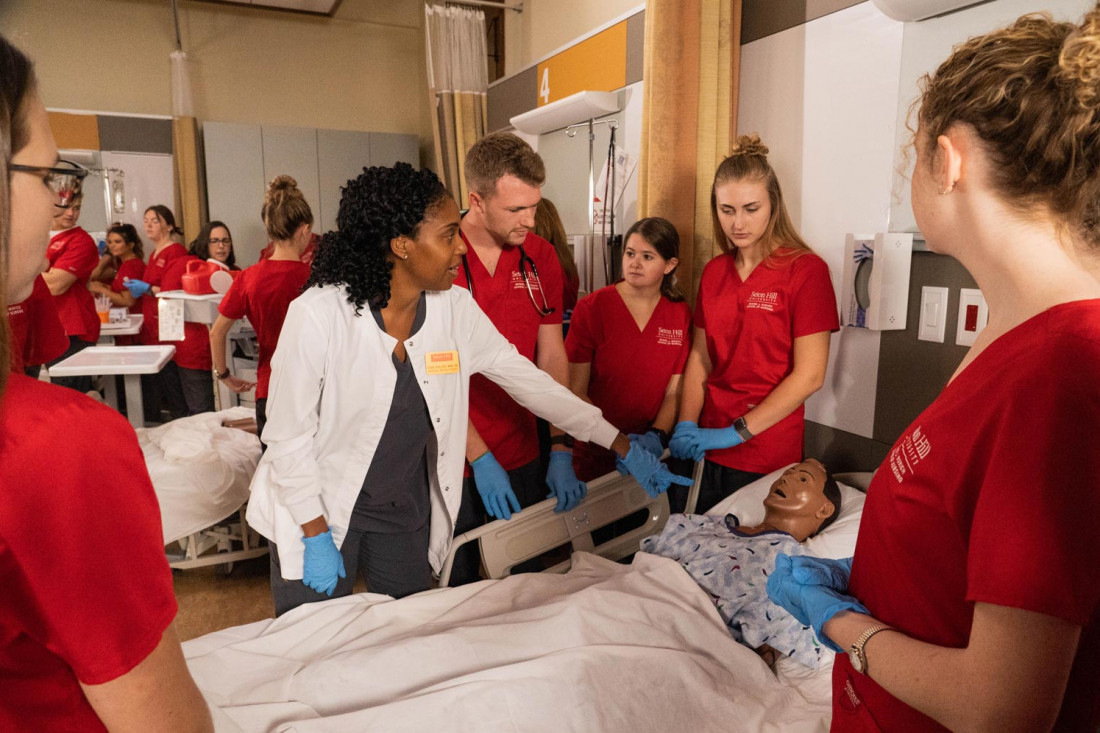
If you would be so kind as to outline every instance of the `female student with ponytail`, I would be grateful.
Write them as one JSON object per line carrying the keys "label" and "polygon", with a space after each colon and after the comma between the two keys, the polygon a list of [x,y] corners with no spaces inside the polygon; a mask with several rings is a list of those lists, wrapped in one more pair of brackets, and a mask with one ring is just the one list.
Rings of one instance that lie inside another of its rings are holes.
{"label": "female student with ponytail", "polygon": [[704,512],[726,495],[769,472],[802,459],[804,401],[824,384],[831,333],[839,328],[838,310],[826,263],[809,249],[790,221],[776,174],[767,159],[768,150],[756,135],[743,135],[716,172],[711,195],[714,235],[723,252],[708,263],[703,271],[695,310],[693,347],[685,369],[680,419],[669,447],[675,458],[706,459],[698,506]]}
{"label": "female student with ponytail", "polygon": [[[631,434],[646,434],[643,445],[660,457],[676,417],[682,371],[690,348],[691,313],[673,281],[678,262],[679,236],[673,225],[665,219],[654,217],[639,220],[626,233],[622,265],[623,280],[586,296],[577,303],[565,345],[570,364],[570,390],[601,409],[609,421]],[[578,479],[586,482],[616,469],[613,452],[585,442],[574,447],[574,467]]]}

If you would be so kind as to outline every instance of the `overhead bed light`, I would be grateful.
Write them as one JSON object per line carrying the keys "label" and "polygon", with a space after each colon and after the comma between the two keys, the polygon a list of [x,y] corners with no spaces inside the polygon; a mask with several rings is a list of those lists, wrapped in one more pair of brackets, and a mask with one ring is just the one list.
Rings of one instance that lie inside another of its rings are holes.
{"label": "overhead bed light", "polygon": [[947,13],[977,4],[985,0],[873,0],[874,5],[887,16],[897,21],[918,21]]}
{"label": "overhead bed light", "polygon": [[522,114],[510,118],[510,124],[519,131],[529,134],[539,134],[563,128],[567,126],[607,115],[619,111],[618,94],[613,92],[582,91]]}

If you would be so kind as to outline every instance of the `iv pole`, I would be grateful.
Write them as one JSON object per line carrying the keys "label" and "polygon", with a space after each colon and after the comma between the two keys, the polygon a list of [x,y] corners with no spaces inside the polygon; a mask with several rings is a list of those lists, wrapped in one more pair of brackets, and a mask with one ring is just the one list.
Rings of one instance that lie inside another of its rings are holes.
{"label": "iv pole", "polygon": [[594,145],[595,139],[594,126],[600,124],[608,124],[612,130],[618,127],[618,121],[614,119],[596,120],[590,117],[586,122],[576,123],[565,128],[565,132],[568,137],[575,137],[579,128],[587,127],[588,131],[589,151],[589,191],[587,203],[587,208],[589,228],[589,240],[585,255],[585,291],[589,293],[594,292],[595,251],[596,253],[593,202],[595,198],[596,174],[594,163]]}

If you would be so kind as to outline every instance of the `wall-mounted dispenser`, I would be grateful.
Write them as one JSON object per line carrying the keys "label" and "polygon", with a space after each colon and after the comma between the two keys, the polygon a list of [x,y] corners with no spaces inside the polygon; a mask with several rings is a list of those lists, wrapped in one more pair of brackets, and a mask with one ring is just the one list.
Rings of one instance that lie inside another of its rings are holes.
{"label": "wall-mounted dispenser", "polygon": [[913,248],[913,237],[911,233],[890,232],[871,235],[847,234],[846,240],[842,295],[841,325],[878,330],[902,330],[906,328],[910,268]]}

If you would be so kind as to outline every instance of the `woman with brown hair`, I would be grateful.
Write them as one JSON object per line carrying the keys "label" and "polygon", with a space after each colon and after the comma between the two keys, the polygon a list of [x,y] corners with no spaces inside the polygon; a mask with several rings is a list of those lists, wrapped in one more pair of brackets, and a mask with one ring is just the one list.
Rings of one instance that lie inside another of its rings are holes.
{"label": "woman with brown hair", "polygon": [[854,559],[842,562],[780,557],[768,583],[769,595],[814,629],[820,640],[839,652],[833,674],[833,731],[1060,731],[1094,733],[1100,725],[1100,549],[1094,537],[1100,522],[1100,496],[1095,477],[1100,431],[1100,265],[1095,228],[1100,179],[1100,8],[1094,8],[1080,26],[1037,14],[963,44],[924,82],[915,136],[916,162],[911,184],[914,214],[930,250],[955,257],[973,275],[989,304],[990,319],[939,397],[904,431],[870,485]]}
{"label": "woman with brown hair", "polygon": [[706,459],[698,505],[703,512],[723,497],[767,473],[802,459],[804,401],[824,384],[831,333],[839,328],[838,311],[827,265],[802,240],[788,217],[778,179],[767,158],[768,150],[756,135],[741,135],[732,152],[717,168],[711,194],[714,235],[723,252],[704,267],[695,309],[693,346],[684,373],[680,419],[669,446],[675,458]]}

